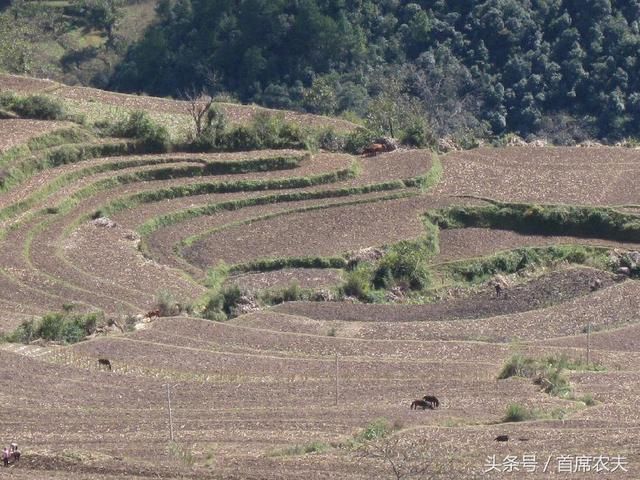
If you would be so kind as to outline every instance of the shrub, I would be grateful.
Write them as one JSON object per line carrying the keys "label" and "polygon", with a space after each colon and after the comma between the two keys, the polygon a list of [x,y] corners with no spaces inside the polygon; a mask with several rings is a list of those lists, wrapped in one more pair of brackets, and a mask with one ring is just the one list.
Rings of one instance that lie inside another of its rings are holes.
{"label": "shrub", "polygon": [[375,133],[365,128],[358,128],[348,134],[346,138],[345,149],[348,153],[354,154],[358,154],[362,153],[363,149],[373,142],[376,137]]}
{"label": "shrub", "polygon": [[171,316],[178,315],[180,312],[175,298],[171,292],[167,291],[160,291],[156,296],[155,302],[154,304],[160,312],[160,316]]}
{"label": "shrub", "polygon": [[401,143],[411,146],[422,148],[436,145],[437,141],[432,131],[424,119],[420,118],[416,118],[402,133],[401,138]]}
{"label": "shrub", "polygon": [[234,128],[226,134],[222,142],[221,147],[226,150],[238,151],[243,150],[253,150],[261,148],[261,142],[257,135],[257,132],[251,128],[246,126],[241,125]]}
{"label": "shrub", "polygon": [[590,394],[585,394],[579,399],[587,406],[592,406],[596,403],[592,395]]}
{"label": "shrub", "polygon": [[53,98],[42,95],[30,95],[25,97],[21,97],[11,93],[3,93],[0,97],[0,106],[12,111],[21,117],[27,118],[47,120],[59,120],[65,118],[64,110],[61,103]]}
{"label": "shrub", "polygon": [[117,136],[137,139],[145,150],[152,152],[164,152],[169,148],[170,142],[168,131],[165,127],[155,123],[147,113],[142,111],[135,111],[130,114],[128,118],[120,121],[108,128],[103,132],[113,136]]}
{"label": "shrub", "polygon": [[343,135],[337,134],[333,128],[328,128],[321,131],[317,136],[317,147],[331,152],[336,152],[344,150],[346,146],[346,139]]}
{"label": "shrub", "polygon": [[355,297],[364,301],[371,301],[371,292],[372,270],[371,265],[362,263],[352,270],[347,272],[344,284],[340,288],[342,295]]}
{"label": "shrub", "polygon": [[222,321],[228,319],[232,314],[234,308],[238,303],[243,294],[237,285],[231,285],[213,293],[205,306],[203,314],[205,318],[217,321]]}
{"label": "shrub", "polygon": [[274,305],[286,302],[302,300],[309,294],[303,290],[296,281],[295,281],[283,289],[267,291],[262,295],[261,300],[265,303]]}
{"label": "shrub", "polygon": [[200,134],[196,136],[192,143],[192,148],[198,151],[209,151],[220,147],[224,141],[224,135],[227,128],[227,122],[223,111],[217,105],[211,105],[207,111],[205,119],[205,125]]}
{"label": "shrub", "polygon": [[31,320],[23,322],[14,332],[7,336],[8,341],[20,343],[28,343],[35,339],[39,338],[51,341],[60,341],[66,343],[76,343],[95,331],[98,323],[104,321],[103,313],[72,314],[68,311],[62,312],[49,313],[38,320]]}
{"label": "shrub", "polygon": [[382,438],[391,433],[392,433],[393,429],[391,425],[387,419],[383,418],[379,418],[370,423],[356,436],[356,440],[363,442],[363,441],[367,441],[376,440]]}
{"label": "shrub", "polygon": [[524,358],[520,353],[516,353],[509,359],[498,376],[498,379],[504,379],[516,376],[528,378],[532,378],[537,373],[537,362],[531,358]]}
{"label": "shrub", "polygon": [[374,274],[373,283],[376,288],[389,288],[394,283],[409,287],[414,290],[420,290],[425,288],[431,284],[431,275],[428,269],[427,262],[429,254],[429,245],[416,242],[412,242],[404,241],[393,245],[381,260]]}
{"label": "shrub", "polygon": [[301,455],[313,453],[322,453],[326,451],[330,448],[328,444],[319,441],[315,441],[305,445],[296,445],[272,452],[269,456],[282,456]]}
{"label": "shrub", "polygon": [[507,409],[503,422],[518,422],[527,420],[535,418],[534,412],[518,404],[510,404]]}

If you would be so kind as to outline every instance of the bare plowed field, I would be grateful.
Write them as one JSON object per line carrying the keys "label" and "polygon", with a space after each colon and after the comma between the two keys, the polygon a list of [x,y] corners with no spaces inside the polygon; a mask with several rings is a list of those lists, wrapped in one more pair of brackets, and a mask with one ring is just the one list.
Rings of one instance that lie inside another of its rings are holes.
{"label": "bare plowed field", "polygon": [[508,202],[558,203],[592,205],[619,205],[640,203],[640,191],[637,187],[640,177],[640,150],[610,147],[590,148],[546,147],[511,147],[504,149],[483,148],[446,155],[443,159],[444,174],[442,181],[435,190],[439,194],[458,195],[473,195]]}
{"label": "bare plowed field", "polygon": [[62,128],[72,125],[64,122],[43,121],[39,120],[12,119],[0,119],[0,153],[22,144],[35,137]]}
{"label": "bare plowed field", "polygon": [[228,279],[227,283],[239,286],[242,291],[258,291],[273,288],[281,288],[296,284],[301,288],[318,290],[323,289],[328,289],[337,285],[342,281],[342,276],[339,270],[325,269],[285,269],[276,271],[260,273],[253,273],[234,276]]}
{"label": "bare plowed field", "polygon": [[614,285],[614,276],[594,269],[578,268],[556,271],[505,289],[504,294],[497,298],[494,288],[490,286],[484,287],[482,291],[464,296],[421,305],[381,305],[353,304],[348,307],[338,302],[311,303],[299,302],[290,302],[275,308],[276,311],[321,320],[333,320],[371,322],[385,321],[390,322],[458,320],[484,318],[545,308],[591,293],[590,284],[599,278],[603,287]]}
{"label": "bare plowed field", "polygon": [[613,248],[640,249],[640,244],[635,242],[613,241],[605,239],[554,235],[531,235],[523,234],[509,230],[504,230],[481,228],[463,228],[461,229],[440,229],[440,253],[434,258],[434,262],[443,262],[480,257],[521,247],[540,247],[567,244],[576,244],[594,246],[604,246]]}
{"label": "bare plowed field", "polygon": [[[508,285],[499,297],[489,283],[471,285],[451,276],[448,263],[521,247],[566,244],[596,245],[619,250],[640,250],[640,244],[629,240],[523,235],[500,229],[441,229],[438,254],[426,259],[433,278],[433,290],[405,294],[397,303],[365,304],[354,301],[289,302],[220,322],[199,318],[207,304],[233,300],[234,290],[214,290],[231,284],[265,302],[262,292],[294,285],[339,298],[345,270],[293,268],[262,272],[277,265],[251,265],[255,260],[329,257],[424,236],[426,211],[457,205],[485,205],[489,201],[610,206],[634,215],[639,204],[640,151],[621,148],[521,148],[483,148],[435,158],[428,150],[401,150],[372,157],[287,150],[231,153],[138,155],[89,159],[63,158],[55,169],[21,158],[24,180],[0,194],[0,333],[50,312],[101,310],[127,328],[98,333],[74,345],[38,340],[29,344],[0,343],[0,398],[7,409],[0,423],[0,441],[18,441],[23,453],[21,464],[0,469],[0,478],[68,480],[163,479],[360,480],[396,478],[386,462],[361,453],[378,421],[397,429],[383,439],[395,457],[415,463],[425,454],[432,463],[422,478],[563,478],[560,459],[608,457],[608,478],[640,479],[640,394],[640,281],[613,274],[619,266],[598,258],[589,263],[605,270],[556,262],[507,276]],[[184,102],[108,92],[0,74],[0,89],[25,93],[42,92],[60,99],[71,113],[85,113],[88,122],[118,118],[140,108],[181,136],[191,128]],[[579,365],[560,374],[568,383],[566,396],[546,393],[530,378],[497,378],[514,353],[539,360],[563,355]],[[0,151],[28,142],[30,138],[69,125],[55,122],[0,120]],[[284,117],[301,125],[328,126],[347,132],[355,126],[342,120],[285,112]],[[232,124],[247,123],[262,107],[220,104]],[[144,319],[137,315],[176,301],[192,316]],[[533,474],[521,462],[516,473],[504,471],[504,461],[526,455],[539,461]],[[428,394],[440,398],[440,408],[411,410],[410,402]],[[532,416],[524,422],[504,422],[508,406],[514,404]],[[597,478],[583,463],[571,478]],[[225,279],[223,267],[208,273],[222,261],[238,267]],[[486,469],[492,457],[501,463],[499,472]],[[628,471],[611,471],[616,457]],[[273,157],[294,157],[300,161],[275,162]],[[495,436],[508,434],[509,442],[494,442]],[[254,162],[239,174],[238,162]],[[422,191],[419,179],[435,183]],[[377,291],[377,299],[391,298],[388,292]],[[495,272],[477,271],[479,279]]]}
{"label": "bare plowed field", "polygon": [[21,93],[37,93],[61,87],[60,83],[45,79],[38,79],[29,77],[5,74],[0,72],[0,90],[9,90]]}
{"label": "bare plowed field", "polygon": [[422,236],[424,229],[422,223],[414,211],[402,207],[406,204],[406,200],[392,200],[384,202],[324,209],[313,212],[294,213],[225,229],[211,235],[184,250],[183,255],[190,262],[202,268],[214,266],[221,260],[229,264],[234,264],[266,257],[296,257],[317,255],[328,256],[365,247],[376,246]]}
{"label": "bare plowed field", "polygon": [[[458,339],[509,342],[515,340],[531,340],[570,335],[580,335],[590,322],[594,329],[610,328],[626,323],[639,321],[640,283],[629,281],[544,308],[516,313],[504,313],[498,316],[461,321],[455,320],[431,319],[430,315],[445,306],[419,305],[396,305],[340,304],[332,302],[316,303],[295,302],[276,307],[276,311],[328,321],[357,322],[348,328],[350,335],[367,338],[432,340],[430,339],[451,340]],[[487,303],[503,301],[492,299],[487,295]],[[500,308],[490,306],[486,308]]]}

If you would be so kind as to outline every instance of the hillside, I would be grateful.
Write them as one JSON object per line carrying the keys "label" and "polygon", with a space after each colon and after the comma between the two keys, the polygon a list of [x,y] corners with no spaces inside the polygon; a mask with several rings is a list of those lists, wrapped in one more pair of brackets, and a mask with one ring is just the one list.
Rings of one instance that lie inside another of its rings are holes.
{"label": "hillside", "polygon": [[635,0],[541,1],[492,0],[478,1],[314,1],[142,0],[10,0],[0,3],[0,39],[11,40],[0,42],[0,71],[54,79],[69,84],[182,99],[191,91],[263,106],[357,119],[379,134],[390,135],[415,146],[433,146],[443,136],[462,146],[475,146],[479,141],[517,134],[526,139],[543,139],[559,145],[574,145],[590,138],[612,144],[627,139],[635,142],[639,134],[640,79],[637,66],[640,43],[640,8]]}
{"label": "hillside", "polygon": [[[492,455],[502,471],[511,456],[535,455],[538,465],[527,476],[542,478],[562,473],[563,459],[590,456],[583,469],[606,461],[609,478],[637,478],[640,421],[636,410],[640,383],[640,150],[622,147],[485,147],[445,154],[405,147],[371,156],[359,153],[375,136],[342,119],[234,104],[212,102],[202,132],[196,134],[189,101],[121,94],[18,76],[0,75],[0,361],[0,385],[4,402],[12,407],[0,426],[0,440],[20,443],[22,460],[1,472],[14,478],[89,479],[145,478],[198,479],[397,479],[389,460],[395,459],[403,478],[469,479],[511,473],[487,473]],[[409,409],[412,401],[433,394],[441,403],[434,409]],[[508,434],[507,444],[493,439]]]}
{"label": "hillside", "polygon": [[615,141],[628,136],[638,137],[639,93],[638,59],[640,7],[635,0],[541,1],[491,0],[479,1],[328,1],[272,2],[204,0],[184,0],[159,4],[158,19],[130,49],[110,80],[110,88],[171,96],[193,85],[231,93],[240,99],[285,108],[301,108],[321,114],[355,113],[391,136],[406,136],[428,145],[430,137],[454,136],[463,144],[487,136],[515,132],[524,137],[546,137],[563,144],[572,144],[593,137]]}

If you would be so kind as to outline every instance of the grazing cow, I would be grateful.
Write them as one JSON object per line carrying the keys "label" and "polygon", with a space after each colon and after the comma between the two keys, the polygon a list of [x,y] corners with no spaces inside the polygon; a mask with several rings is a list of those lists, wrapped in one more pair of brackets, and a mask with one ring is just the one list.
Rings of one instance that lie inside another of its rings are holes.
{"label": "grazing cow", "polygon": [[426,395],[423,398],[424,401],[432,404],[432,408],[438,408],[440,404],[439,400],[434,396]]}
{"label": "grazing cow", "polygon": [[110,371],[112,370],[112,366],[110,360],[103,358],[98,359],[98,361],[99,367],[105,367]]}
{"label": "grazing cow", "polygon": [[151,318],[160,316],[160,309],[157,309],[147,312],[146,317]]}
{"label": "grazing cow", "polygon": [[413,401],[409,409],[413,409],[417,410],[420,406],[423,410],[429,409],[433,409],[434,408],[432,403],[424,400],[422,399],[418,399]]}
{"label": "grazing cow", "polygon": [[498,435],[494,440],[498,442],[507,442],[509,439],[508,435]]}
{"label": "grazing cow", "polygon": [[363,150],[363,154],[367,156],[375,156],[380,153],[385,153],[386,149],[385,145],[378,143],[373,143],[367,147]]}

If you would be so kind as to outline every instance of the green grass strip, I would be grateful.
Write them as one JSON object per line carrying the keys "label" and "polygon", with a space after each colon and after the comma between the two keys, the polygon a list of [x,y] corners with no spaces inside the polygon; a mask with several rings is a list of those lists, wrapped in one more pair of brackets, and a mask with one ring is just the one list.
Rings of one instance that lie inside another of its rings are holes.
{"label": "green grass strip", "polygon": [[290,189],[303,188],[343,181],[356,176],[355,169],[353,165],[349,168],[308,177],[296,177],[266,180],[248,180],[199,183],[172,187],[150,191],[141,192],[113,202],[100,210],[103,215],[112,215],[122,210],[133,208],[138,205],[183,197],[208,194]]}
{"label": "green grass strip", "polygon": [[563,262],[572,264],[587,265],[606,270],[608,269],[608,254],[611,249],[606,247],[588,246],[570,244],[566,245],[554,245],[542,247],[523,247],[505,251],[482,257],[451,261],[430,265],[434,269],[440,271],[444,277],[456,282],[481,283],[499,273],[511,274],[517,272],[533,265],[538,266],[553,266]]}
{"label": "green grass strip", "polygon": [[163,228],[201,216],[209,216],[224,210],[235,210],[247,207],[278,203],[320,199],[332,198],[386,191],[399,190],[413,187],[417,185],[425,186],[434,184],[441,177],[442,167],[440,161],[436,158],[429,172],[425,175],[403,180],[395,180],[356,187],[348,187],[340,189],[309,192],[294,192],[285,194],[264,196],[218,203],[183,210],[156,217],[139,226],[138,231],[143,237],[149,235],[158,229]]}
{"label": "green grass strip", "polygon": [[601,238],[622,241],[640,241],[640,218],[636,215],[623,213],[611,208],[561,205],[547,205],[504,203],[496,203],[485,206],[455,206],[427,213],[430,220],[442,228],[461,228],[474,227],[500,229],[539,235],[558,235]]}

